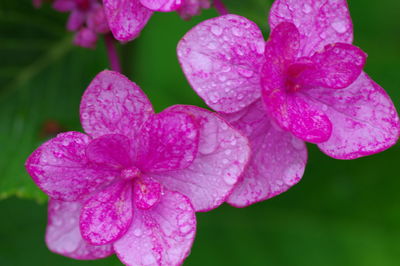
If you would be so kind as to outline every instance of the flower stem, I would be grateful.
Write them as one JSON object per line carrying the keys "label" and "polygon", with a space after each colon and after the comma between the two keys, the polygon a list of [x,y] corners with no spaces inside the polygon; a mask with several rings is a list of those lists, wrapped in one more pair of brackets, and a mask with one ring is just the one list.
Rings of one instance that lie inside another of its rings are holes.
{"label": "flower stem", "polygon": [[220,15],[224,15],[229,14],[228,10],[227,9],[223,3],[222,0],[214,0],[214,6],[217,11]]}
{"label": "flower stem", "polygon": [[108,57],[110,62],[110,66],[111,70],[116,71],[121,73],[121,68],[120,64],[119,59],[115,45],[115,40],[111,34],[106,34],[104,37],[107,50]]}

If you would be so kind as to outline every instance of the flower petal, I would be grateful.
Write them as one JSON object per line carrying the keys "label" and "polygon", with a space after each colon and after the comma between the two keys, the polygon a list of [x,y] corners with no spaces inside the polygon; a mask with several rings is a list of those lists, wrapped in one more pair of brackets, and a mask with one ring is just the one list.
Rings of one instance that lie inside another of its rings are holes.
{"label": "flower petal", "polygon": [[134,190],[134,201],[137,208],[146,210],[151,208],[160,201],[163,193],[163,188],[160,183],[156,182],[151,178],[143,176],[135,183]]}
{"label": "flower petal", "polygon": [[147,8],[153,11],[169,12],[174,11],[180,8],[182,5],[184,1],[185,0],[140,0],[141,4]]}
{"label": "flower petal", "polygon": [[51,251],[74,259],[85,260],[99,259],[107,257],[113,254],[114,252],[112,245],[93,246],[84,241],[79,230],[79,217],[82,205],[77,202],[65,202],[51,199],[49,202],[48,211],[48,222],[46,232],[46,244]]}
{"label": "flower petal", "polygon": [[320,143],[329,139],[332,129],[332,125],[327,116],[321,111],[319,109],[309,105],[306,100],[299,93],[289,92],[286,90],[284,77],[278,65],[270,61],[265,62],[262,72],[262,79],[261,83],[263,87],[263,99],[268,113],[278,124],[282,128],[291,132],[299,138],[305,141],[315,143]]}
{"label": "flower petal", "polygon": [[117,255],[124,264],[129,265],[180,265],[189,254],[195,236],[196,222],[195,214],[189,200],[184,196],[176,192],[166,190],[160,202],[152,208],[148,210],[135,210],[132,224],[128,232],[113,245]]}
{"label": "flower petal", "polygon": [[225,15],[201,23],[186,34],[178,45],[178,58],[186,76],[193,88],[205,101],[210,107],[217,111],[226,112],[234,112],[239,110],[250,104],[260,97],[259,72],[264,60],[263,54],[265,45],[262,33],[256,24],[243,17],[235,15]]}
{"label": "flower petal", "polygon": [[142,5],[139,0],[103,0],[104,8],[105,12],[109,25],[111,31],[116,39],[120,41],[125,42],[129,41],[137,37],[147,23],[151,16],[153,12],[147,8]]}
{"label": "flower petal", "polygon": [[300,45],[300,34],[298,30],[294,24],[287,22],[283,22],[278,25],[273,29],[269,40],[267,41],[265,49],[265,56],[267,61],[272,61],[271,63],[281,66],[283,68],[288,63],[292,63],[298,56]]}
{"label": "flower petal", "polygon": [[80,218],[80,228],[82,236],[87,242],[93,245],[105,245],[116,241],[128,230],[132,220],[133,211],[132,210],[132,183],[120,181],[111,185],[107,188],[95,194],[84,203]]}
{"label": "flower petal", "polygon": [[384,90],[363,72],[356,81],[347,88],[339,90],[315,89],[307,91],[308,96],[315,100],[315,104],[321,109],[325,109],[327,114],[333,125],[332,137],[327,141],[318,145],[321,150],[328,155],[334,158],[341,159],[353,159],[380,152],[390,147],[396,143],[399,137],[399,131],[400,127],[398,114],[391,100]]}
{"label": "flower petal", "polygon": [[109,166],[113,168],[125,168],[130,166],[132,162],[130,152],[131,147],[129,139],[125,136],[117,134],[110,135],[105,135],[93,140],[89,144],[86,149],[86,155],[88,159],[92,162]]}
{"label": "flower petal", "polygon": [[244,170],[250,155],[250,150],[247,138],[246,138],[228,124],[221,118],[212,112],[193,106],[176,105],[168,109],[168,110],[185,112],[195,117],[200,125],[200,138],[199,151],[194,162],[187,168],[182,170],[163,173],[157,176],[158,180],[171,190],[177,191],[189,197],[196,211],[208,211],[217,207],[223,203],[232,190],[235,184]]}
{"label": "flower petal", "polygon": [[85,154],[86,147],[90,141],[90,137],[81,133],[75,132],[68,132],[60,134],[55,138],[45,143],[32,153],[26,162],[25,167],[37,185],[48,195],[54,199],[69,201],[73,201],[80,199],[93,192],[102,186],[113,180],[116,175],[114,171],[107,170],[97,166],[92,165],[88,160]]}
{"label": "flower petal", "polygon": [[193,161],[197,153],[199,138],[199,128],[194,119],[190,116],[181,112],[173,112],[166,110],[149,118],[143,126],[139,142],[142,146],[138,147],[137,162],[139,168],[146,172],[161,172],[173,170],[183,169],[189,166]]}
{"label": "flower petal", "polygon": [[[337,89],[342,89],[347,87],[353,83],[358,78],[362,71],[365,64],[367,55],[359,48],[350,44],[340,43],[335,43],[337,44],[326,45],[323,52],[314,54],[310,59],[313,64],[307,64],[307,67],[299,73],[293,81],[298,84],[315,87],[321,87]],[[294,64],[289,67],[289,73],[293,68],[297,68],[298,64]]]}
{"label": "flower petal", "polygon": [[337,0],[333,1],[321,0],[306,0],[300,1],[276,0],[270,10],[269,23],[272,30],[282,22],[289,22],[294,23],[299,30],[301,35],[301,56],[309,56],[322,49],[325,45],[339,42],[348,43],[352,43],[353,37],[353,27],[348,7],[346,0]]}
{"label": "flower petal", "polygon": [[179,14],[182,18],[186,20],[191,18],[193,16],[200,14],[202,8],[205,9],[210,8],[211,5],[210,0],[185,0],[181,7],[177,10]]}
{"label": "flower petal", "polygon": [[299,182],[304,172],[307,160],[307,151],[305,143],[290,133],[283,131],[269,118],[261,101],[258,101],[237,114],[230,114],[225,116],[232,125],[248,136],[251,145],[252,151],[250,160],[246,169],[238,183],[237,183],[233,192],[228,198],[227,202],[236,207],[244,207],[273,197],[286,191]]}
{"label": "flower petal", "polygon": [[119,134],[124,135],[132,139],[143,123],[153,112],[151,104],[146,96],[137,85],[129,80],[124,76],[116,72],[106,70],[98,74],[93,80],[83,95],[80,108],[81,120],[82,125],[85,131],[93,137],[97,137],[108,134]]}

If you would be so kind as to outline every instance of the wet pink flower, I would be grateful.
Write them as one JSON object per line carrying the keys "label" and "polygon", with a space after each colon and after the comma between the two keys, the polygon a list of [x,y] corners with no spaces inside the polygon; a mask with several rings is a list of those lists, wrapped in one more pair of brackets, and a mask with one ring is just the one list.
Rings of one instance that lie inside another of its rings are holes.
{"label": "wet pink flower", "polygon": [[241,207],[270,198],[285,191],[298,182],[304,173],[307,157],[305,142],[316,143],[325,154],[338,159],[353,159],[383,151],[396,143],[399,136],[399,118],[391,100],[384,90],[362,71],[366,60],[366,54],[351,44],[353,39],[353,28],[346,0],[327,1],[319,0],[291,1],[276,0],[272,7],[269,20],[272,32],[269,40],[265,43],[261,32],[255,23],[237,15],[228,15],[205,21],[187,33],[178,45],[178,57],[184,71],[193,88],[213,110],[223,113],[230,122],[249,137],[252,148],[252,156],[249,166],[228,201],[232,205]]}
{"label": "wet pink flower", "polygon": [[103,0],[106,15],[108,20],[109,26],[115,38],[120,41],[125,42],[132,40],[138,36],[147,23],[154,11],[165,12],[170,12],[177,11],[183,19],[188,19],[193,16],[199,14],[202,8],[210,8],[210,0]]}
{"label": "wet pink flower", "polygon": [[[74,44],[88,48],[94,48],[97,42],[98,34],[105,34],[109,32],[108,24],[105,15],[103,7],[100,0],[53,0],[53,8],[60,12],[71,12],[67,24],[67,29],[76,33],[74,40]],[[40,7],[43,1],[44,0],[33,0],[35,7]]]}
{"label": "wet pink flower", "polygon": [[246,139],[217,115],[201,108],[181,105],[171,107],[155,115],[150,102],[138,86],[117,72],[103,71],[95,78],[84,93],[80,107],[81,121],[86,134],[75,132],[63,133],[43,144],[27,159],[26,168],[36,184],[50,197],[46,242],[51,251],[76,259],[94,259],[106,257],[115,252],[122,262],[128,265],[178,265],[188,256],[195,234],[196,220],[194,211],[209,211],[223,203],[241,174],[249,157],[249,147]]}

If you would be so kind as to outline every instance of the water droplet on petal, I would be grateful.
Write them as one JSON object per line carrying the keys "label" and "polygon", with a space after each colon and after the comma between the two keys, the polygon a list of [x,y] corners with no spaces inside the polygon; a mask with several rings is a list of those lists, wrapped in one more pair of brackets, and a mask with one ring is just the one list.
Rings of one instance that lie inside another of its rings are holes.
{"label": "water droplet on petal", "polygon": [[211,27],[211,31],[214,35],[219,36],[221,35],[223,31],[222,28],[216,25],[212,25]]}
{"label": "water droplet on petal", "polygon": [[312,7],[307,3],[306,2],[303,6],[303,9],[302,9],[305,14],[309,14],[312,10]]}
{"label": "water droplet on petal", "polygon": [[331,25],[334,29],[336,32],[341,33],[345,33],[347,29],[347,27],[346,23],[342,20],[338,20],[334,22]]}

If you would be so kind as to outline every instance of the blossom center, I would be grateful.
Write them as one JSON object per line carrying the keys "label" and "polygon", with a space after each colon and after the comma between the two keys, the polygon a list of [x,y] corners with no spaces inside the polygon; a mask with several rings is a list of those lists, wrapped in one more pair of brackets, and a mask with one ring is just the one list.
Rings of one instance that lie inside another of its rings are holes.
{"label": "blossom center", "polygon": [[121,171],[121,178],[125,180],[131,180],[137,178],[141,176],[141,174],[140,170],[136,167],[133,166],[133,167],[126,168]]}

